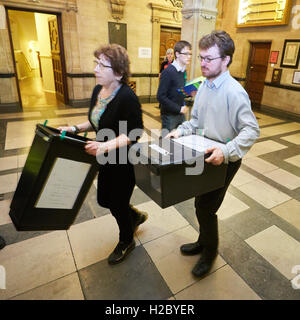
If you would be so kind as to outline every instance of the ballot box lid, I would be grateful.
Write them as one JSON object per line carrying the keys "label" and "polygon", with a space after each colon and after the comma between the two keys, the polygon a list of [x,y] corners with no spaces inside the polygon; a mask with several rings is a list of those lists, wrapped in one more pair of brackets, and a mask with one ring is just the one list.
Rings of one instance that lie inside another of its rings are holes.
{"label": "ballot box lid", "polygon": [[68,132],[62,133],[58,129],[47,126],[41,124],[37,124],[36,127],[36,134],[40,136],[47,141],[54,140],[60,140],[70,144],[76,145],[83,146],[85,145],[87,141],[91,140],[91,139]]}
{"label": "ballot box lid", "polygon": [[203,171],[204,165],[204,157],[205,153],[200,151],[195,150],[185,146],[177,142],[172,139],[160,139],[149,142],[141,143],[137,143],[133,145],[130,149],[129,158],[132,164],[143,164],[148,165],[153,172],[157,174],[162,170],[169,169],[170,167],[181,166],[187,167],[194,166],[197,160],[197,165],[202,167],[200,171]]}

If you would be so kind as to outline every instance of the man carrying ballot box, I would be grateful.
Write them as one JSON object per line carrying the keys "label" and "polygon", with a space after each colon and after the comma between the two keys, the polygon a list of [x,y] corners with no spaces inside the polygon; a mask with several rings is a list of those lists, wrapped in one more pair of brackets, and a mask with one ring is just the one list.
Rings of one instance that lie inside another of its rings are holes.
{"label": "man carrying ballot box", "polygon": [[168,134],[166,138],[185,136],[201,131],[205,137],[223,143],[223,145],[210,148],[204,152],[211,154],[205,161],[217,166],[223,163],[229,164],[224,187],[196,197],[195,202],[196,214],[200,227],[200,233],[197,242],[182,245],[180,249],[182,254],[189,255],[201,254],[200,258],[192,271],[195,276],[200,277],[208,273],[217,255],[218,241],[218,223],[216,214],[224,198],[229,185],[241,164],[241,159],[251,147],[259,136],[259,128],[256,118],[251,109],[251,104],[247,93],[244,89],[230,74],[228,68],[232,61],[232,57],[235,49],[234,43],[229,34],[223,31],[214,31],[200,39],[199,46],[200,52],[199,56],[202,74],[206,79],[200,86],[196,95],[190,121],[185,122],[174,131]]}

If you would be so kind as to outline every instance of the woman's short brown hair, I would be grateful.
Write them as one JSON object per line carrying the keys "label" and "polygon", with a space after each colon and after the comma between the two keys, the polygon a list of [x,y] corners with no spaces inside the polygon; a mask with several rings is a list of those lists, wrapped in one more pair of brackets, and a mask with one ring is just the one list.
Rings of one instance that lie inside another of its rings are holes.
{"label": "woman's short brown hair", "polygon": [[129,68],[130,61],[129,60],[128,54],[126,49],[120,45],[116,44],[110,44],[99,47],[98,49],[94,51],[94,56],[98,59],[102,53],[109,62],[110,62],[113,72],[117,75],[122,76],[120,82],[123,83],[127,84],[129,80],[130,73]]}

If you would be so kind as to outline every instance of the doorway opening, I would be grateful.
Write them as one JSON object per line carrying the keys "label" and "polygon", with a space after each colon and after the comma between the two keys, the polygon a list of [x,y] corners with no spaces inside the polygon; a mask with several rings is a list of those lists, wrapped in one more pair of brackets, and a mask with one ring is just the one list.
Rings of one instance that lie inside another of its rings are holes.
{"label": "doorway opening", "polygon": [[271,42],[250,42],[250,51],[248,63],[246,80],[245,89],[248,94],[252,104],[252,107],[256,108],[260,108],[264,88],[264,84],[266,76],[267,71],[270,52]]}
{"label": "doorway opening", "polygon": [[181,30],[180,28],[176,28],[161,26],[160,35],[160,49],[159,62],[159,66],[161,66],[161,65],[164,60],[166,56],[166,52],[169,48],[173,49],[175,43],[181,40]]}
{"label": "doorway opening", "polygon": [[64,61],[61,34],[61,27],[60,15],[52,13],[36,12],[26,10],[7,8],[7,12],[10,36],[17,79],[17,84],[21,107],[27,110],[37,107],[41,108],[56,107],[67,103],[67,96]]}

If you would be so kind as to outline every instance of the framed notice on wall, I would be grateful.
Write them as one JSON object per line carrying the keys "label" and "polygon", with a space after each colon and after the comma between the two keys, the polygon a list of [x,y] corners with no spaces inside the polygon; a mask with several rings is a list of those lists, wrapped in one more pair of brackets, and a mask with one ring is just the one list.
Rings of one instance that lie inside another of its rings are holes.
{"label": "framed notice on wall", "polygon": [[279,51],[271,51],[269,62],[269,63],[276,64],[278,59]]}
{"label": "framed notice on wall", "polygon": [[113,43],[118,44],[122,46],[127,49],[127,25],[123,23],[108,22],[109,39],[109,43],[111,44]]}
{"label": "framed notice on wall", "polygon": [[295,84],[296,84],[300,85],[300,71],[298,70],[296,71],[294,71],[293,79],[292,83]]}
{"label": "framed notice on wall", "polygon": [[285,40],[283,50],[282,58],[280,67],[291,68],[297,68],[299,60],[300,54],[300,39],[287,39],[289,40]]}
{"label": "framed notice on wall", "polygon": [[275,84],[280,84],[281,77],[282,71],[282,69],[276,69],[276,67],[273,71],[272,75],[272,79],[271,82]]}

